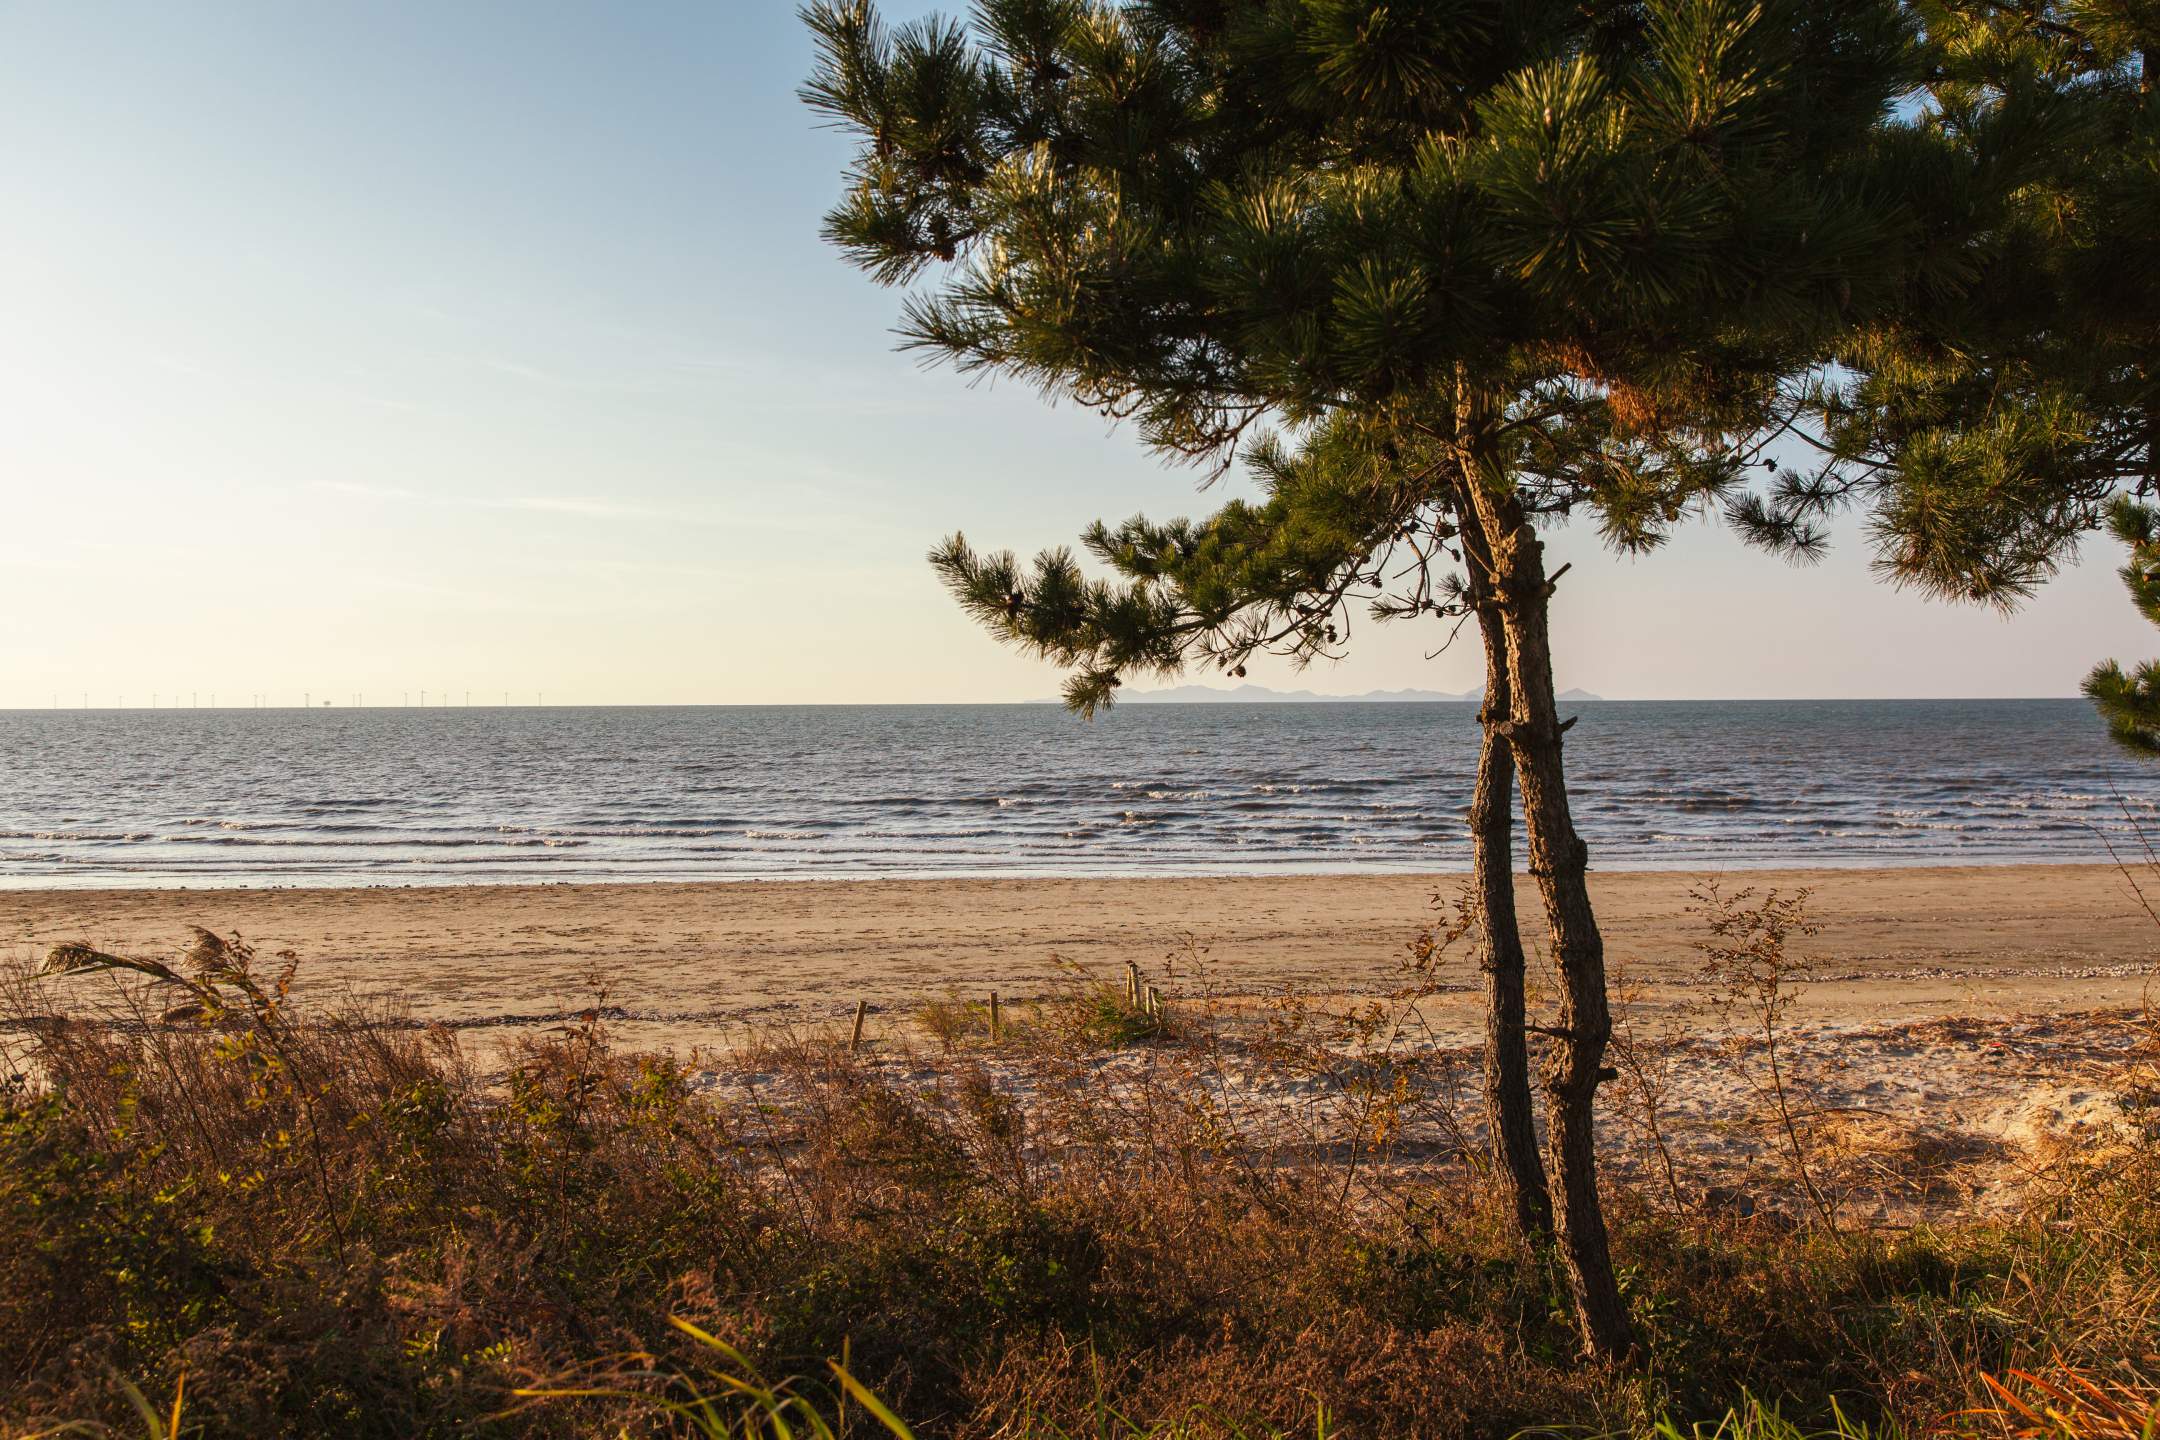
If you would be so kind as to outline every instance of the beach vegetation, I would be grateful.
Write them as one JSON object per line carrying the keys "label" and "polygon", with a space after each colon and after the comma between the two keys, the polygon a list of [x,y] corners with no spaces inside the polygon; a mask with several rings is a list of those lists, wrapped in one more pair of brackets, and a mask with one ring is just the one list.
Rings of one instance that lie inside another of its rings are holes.
{"label": "beach vegetation", "polygon": [[1806,967],[1789,949],[1789,940],[1817,933],[1807,914],[1808,891],[1770,892],[1757,898],[1751,888],[1728,894],[1713,880],[1696,889],[1693,898],[1708,931],[1701,974],[1710,994],[1709,1006],[1727,1039],[1724,1048],[1773,1123],[1779,1153],[1788,1160],[1795,1187],[1807,1197],[1813,1217],[1829,1230],[1837,1228],[1837,1204],[1816,1173],[1817,1132],[1825,1116],[1807,1095],[1782,1046]]}
{"label": "beach vegetation", "polygon": [[1139,965],[1128,965],[1123,983],[1105,979],[1085,967],[1052,957],[1054,973],[1043,994],[1000,1002],[994,1014],[991,1002],[950,995],[924,1003],[914,1009],[914,1023],[948,1054],[970,1044],[1091,1049],[1116,1048],[1168,1037],[1173,1026],[1159,987],[1143,979]]}
{"label": "beach vegetation", "polygon": [[[1184,990],[1174,1031],[1136,1046],[1034,1033],[1003,1047],[850,1049],[843,1036],[784,1033],[701,1063],[620,1049],[601,1014],[515,1041],[410,1022],[395,1009],[346,1000],[303,1009],[255,976],[267,1004],[185,1012],[171,998],[204,981],[188,959],[95,964],[70,951],[51,974],[6,976],[0,1004],[0,1434],[141,1425],[128,1386],[196,1435],[383,1436],[776,1433],[896,1434],[865,1393],[917,1435],[1209,1436],[1697,1433],[1776,1435],[2025,1425],[1985,1376],[2045,1415],[2034,1383],[2149,1398],[2160,1361],[2160,1134],[2136,1127],[2054,1158],[2020,1212],[1891,1228],[1807,1226],[1807,1196],[1765,1171],[1756,1208],[1659,1206],[1611,1192],[1616,1267],[1642,1339],[1630,1367],[1583,1367],[1564,1268],[1520,1249],[1503,1183],[1447,1120],[1457,1061],[1417,1036],[1415,994],[1344,1009],[1286,992],[1263,1003]],[[185,954],[253,971],[245,943],[193,939]]]}

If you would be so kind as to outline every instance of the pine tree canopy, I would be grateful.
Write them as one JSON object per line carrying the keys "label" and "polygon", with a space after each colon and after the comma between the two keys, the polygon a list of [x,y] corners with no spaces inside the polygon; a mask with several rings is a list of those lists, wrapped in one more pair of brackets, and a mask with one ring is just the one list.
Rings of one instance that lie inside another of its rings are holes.
{"label": "pine tree canopy", "polygon": [[[2160,662],[2147,661],[2126,674],[2117,662],[2109,661],[2098,666],[2085,680],[2083,689],[2107,723],[2112,737],[2124,747],[2150,755],[2160,753]],[[2110,529],[2130,547],[2130,559],[2119,572],[2139,612],[2150,622],[2160,627],[2160,512],[2122,496],[2110,512]]]}
{"label": "pine tree canopy", "polygon": [[1823,469],[1804,489],[1773,497],[1776,520],[1805,523],[1853,502],[1866,502],[1883,572],[1933,593],[2010,605],[2025,596],[2106,516],[2117,493],[2153,489],[2160,306],[2160,126],[2150,86],[2150,57],[2160,45],[2160,7],[2147,0],[2100,0],[2096,3],[1932,4],[1921,7],[1930,60],[1917,126],[1954,149],[1958,167],[1915,166],[1903,188],[1922,224],[1916,265],[1901,306],[1864,320],[1840,351],[1841,367],[1817,385],[1809,436],[1822,442]]}
{"label": "pine tree canopy", "polygon": [[[2030,586],[2119,482],[2090,463],[2102,436],[2065,350],[2099,363],[2089,339],[2049,340],[2038,297],[2075,286],[2129,289],[2144,281],[2047,250],[2042,192],[2058,184],[2116,208],[2089,225],[2116,236],[2150,191],[2152,173],[2062,176],[2060,147],[2123,115],[2122,38],[2080,40],[2074,74],[2058,74],[2057,42],[2017,39],[2018,24],[1885,0],[1653,0],[1647,4],[1503,0],[979,0],[968,18],[886,27],[866,0],[821,0],[804,11],[820,52],[805,98],[859,140],[846,196],[827,218],[827,235],[881,282],[904,286],[903,343],[968,372],[1013,376],[1133,423],[1155,449],[1218,468],[1244,457],[1263,493],[1199,521],[1095,527],[1085,544],[1114,578],[1092,581],[1071,552],[979,555],[957,535],[932,557],[971,611],[1008,637],[1073,669],[1067,697],[1083,709],[1109,699],[1124,671],[1171,672],[1196,659],[1234,668],[1260,648],[1311,658],[1343,643],[1357,599],[1374,618],[1464,613],[1458,530],[1464,483],[1499,488],[1530,518],[1587,515],[1613,546],[1649,549],[1690,513],[1720,511],[1752,541],[1803,559],[1820,552],[1831,512],[1865,504],[1885,566],[1941,592],[2003,598]],[[1762,457],[1777,442],[1814,444],[1820,465],[1780,473]],[[1984,394],[2020,365],[2032,394],[1991,410]]]}

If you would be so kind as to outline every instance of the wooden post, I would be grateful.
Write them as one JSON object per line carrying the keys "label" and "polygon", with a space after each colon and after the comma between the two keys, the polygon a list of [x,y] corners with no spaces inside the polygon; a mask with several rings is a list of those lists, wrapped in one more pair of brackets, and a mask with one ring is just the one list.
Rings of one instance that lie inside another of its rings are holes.
{"label": "wooden post", "polygon": [[859,1052],[861,1044],[867,1010],[867,1000],[859,1000],[854,1015],[849,1048],[852,1053]]}
{"label": "wooden post", "polygon": [[1128,975],[1128,1009],[1139,1010],[1142,1000],[1141,985],[1138,965],[1129,959],[1126,963]]}
{"label": "wooden post", "polygon": [[1146,1010],[1148,1015],[1159,1022],[1161,1018],[1161,993],[1157,987],[1151,984],[1146,987]]}
{"label": "wooden post", "polygon": [[1001,1016],[999,999],[996,992],[991,992],[989,996],[989,1025],[991,1038],[995,1041],[1000,1038],[1001,1028]]}

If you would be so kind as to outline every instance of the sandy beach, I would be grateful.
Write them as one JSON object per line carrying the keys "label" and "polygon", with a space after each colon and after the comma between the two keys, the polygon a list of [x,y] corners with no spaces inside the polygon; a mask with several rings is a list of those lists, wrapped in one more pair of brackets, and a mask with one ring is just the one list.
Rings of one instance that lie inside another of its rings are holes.
{"label": "sandy beach", "polygon": [[[916,1084],[936,1086],[954,1062],[922,1020],[926,1002],[999,994],[1016,1016],[1071,982],[1074,965],[1119,981],[1129,958],[1204,1025],[1251,1033],[1268,997],[1294,991],[1315,1014],[1334,1013],[1401,989],[1407,945],[1460,877],[1359,875],[1293,877],[937,880],[366,889],[54,891],[0,894],[7,939],[25,966],[63,939],[130,954],[170,954],[197,923],[302,957],[296,993],[308,1005],[358,996],[409,1022],[446,1025],[480,1058],[574,1020],[601,992],[617,1046],[695,1055],[701,1085],[772,1087],[754,1040],[841,1031],[858,1001],[868,1002],[875,1063]],[[2057,1154],[2116,1135],[2128,1059],[2147,1039],[2160,929],[2114,866],[2030,866],[1731,872],[1725,892],[1807,889],[1818,934],[1794,947],[1807,972],[1789,1016],[1786,1062],[1837,1129],[1859,1212],[1890,1220],[2017,1205]],[[1701,874],[1612,872],[1594,876],[1622,1036],[1672,1057],[1663,1123],[1697,1183],[1750,1193],[1769,1157],[1751,1070],[1723,1046],[1734,1030],[1702,974]],[[1482,1042],[1482,982],[1466,945],[1443,961],[1438,992],[1415,1002],[1417,1045],[1445,1077],[1428,1098],[1446,1131],[1479,1145],[1485,1122],[1471,1081]],[[1256,1061],[1233,1084],[1264,1128],[1325,1127],[1330,1091]],[[1628,1123],[1631,1089],[1614,1087],[1607,1162],[1616,1179],[1654,1183],[1658,1170]],[[1099,1084],[1130,1088],[1167,1063],[1147,1048],[1090,1057]],[[47,1013],[94,1006],[99,981],[42,985]],[[981,1059],[1021,1094],[1040,1083],[1025,1052]],[[1533,956],[1532,1011],[1549,1011],[1553,992],[1542,956]],[[1527,880],[1520,896],[1526,939],[1542,937],[1542,918]]]}
{"label": "sandy beach", "polygon": [[[1409,941],[1462,882],[1455,876],[1350,875],[1210,878],[1000,879],[343,889],[0,891],[0,944],[33,961],[53,942],[79,939],[109,950],[161,955],[181,945],[191,924],[242,934],[265,952],[296,951],[304,997],[347,992],[406,1005],[415,1018],[464,1025],[546,1024],[588,1003],[601,986],[647,1044],[716,1043],[741,1024],[816,1023],[849,1013],[859,998],[888,1018],[926,1000],[994,991],[1022,1001],[1055,985],[1061,961],[1113,972],[1129,958],[1158,971],[1169,956],[1185,957],[1177,987],[1255,996],[1286,986],[1329,997],[1387,992]],[[1809,887],[1820,934],[1803,947],[1816,977],[1801,1000],[1803,1018],[1822,1023],[1894,1023],[1935,1017],[2095,1010],[2136,1003],[2160,949],[2160,930],[2113,866],[2027,866],[1733,872],[1725,890]],[[1688,990],[1700,965],[1691,891],[1712,877],[1699,873],[1604,872],[1593,877],[1615,983],[1650,1005]],[[1540,938],[1543,925],[1527,880],[1522,893],[1525,938]],[[1205,976],[1191,974],[1189,944],[1205,950]],[[1475,1023],[1476,996],[1463,993],[1460,1020]],[[1466,987],[1477,980],[1466,951],[1456,966]]]}

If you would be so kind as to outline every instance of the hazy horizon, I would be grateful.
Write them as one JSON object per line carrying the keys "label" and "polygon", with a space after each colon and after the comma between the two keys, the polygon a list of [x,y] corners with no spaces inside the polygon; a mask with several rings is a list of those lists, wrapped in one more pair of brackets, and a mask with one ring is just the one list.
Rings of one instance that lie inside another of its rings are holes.
{"label": "hazy horizon", "polygon": [[[692,709],[1060,706],[1057,697],[1038,696],[1015,700],[678,701],[595,701],[503,698],[493,697],[448,702],[323,700],[254,702],[224,699],[177,702],[168,697],[156,704],[67,703],[50,699],[43,705],[0,705],[0,713],[25,714],[46,712],[111,713],[146,711],[284,711],[355,710]],[[1559,697],[1564,704],[1735,705],[1930,704],[1960,701],[1979,703],[2083,703],[2082,695],[1976,695],[1954,696],[1894,695],[1756,696],[1621,696],[1563,691]],[[1382,687],[1353,693],[1317,692],[1294,703],[1471,704],[1477,701],[1461,695],[1415,700],[1371,699]],[[1128,701],[1153,694],[1143,690],[1128,696]],[[1235,703],[1268,704],[1276,701],[1257,699]]]}
{"label": "hazy horizon", "polygon": [[[817,238],[818,217],[839,191],[844,149],[794,98],[811,50],[790,5],[286,7],[256,0],[204,12],[145,4],[15,7],[0,17],[0,188],[12,222],[0,239],[0,292],[16,320],[0,343],[0,456],[13,522],[0,543],[0,707],[161,695],[544,694],[550,703],[1029,703],[1057,689],[1055,671],[996,646],[948,601],[922,556],[946,532],[1025,552],[1071,542],[1091,519],[1201,512],[1245,484],[1235,476],[1207,495],[1097,417],[1014,386],[973,385],[892,352],[897,294],[876,290]],[[1702,523],[1643,561],[1606,555],[1587,526],[1555,532],[1558,683],[1632,699],[2065,697],[2098,659],[2141,660],[2157,647],[2112,574],[2119,551],[2105,540],[2014,618],[1927,601],[1877,585],[1853,524],[1822,567],[1795,570]],[[1358,627],[1349,662],[1304,673],[1255,662],[1252,678],[1284,690],[1470,689],[1482,668],[1474,643],[1441,652],[1438,626]]]}

